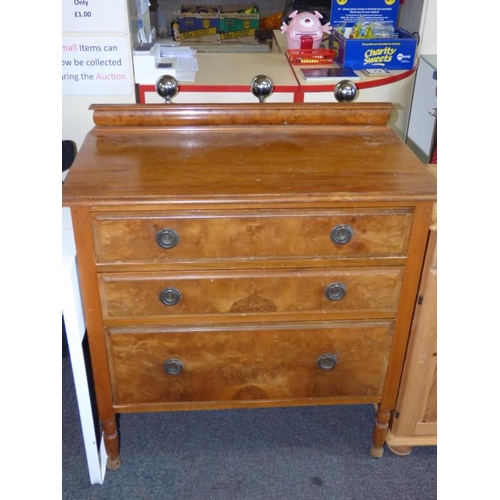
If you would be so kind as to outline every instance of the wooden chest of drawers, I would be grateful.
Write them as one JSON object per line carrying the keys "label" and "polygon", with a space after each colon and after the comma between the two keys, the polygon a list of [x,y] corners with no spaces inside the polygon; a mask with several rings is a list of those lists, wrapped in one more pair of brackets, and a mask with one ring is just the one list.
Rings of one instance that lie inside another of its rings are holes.
{"label": "wooden chest of drawers", "polygon": [[63,205],[71,206],[97,401],[111,470],[120,464],[116,414],[123,412],[364,403],[378,405],[371,454],[381,456],[399,383],[425,247],[428,224],[436,192],[435,180],[387,125],[393,107],[388,104],[263,104],[239,105],[93,105],[95,128],[89,133],[63,187]]}

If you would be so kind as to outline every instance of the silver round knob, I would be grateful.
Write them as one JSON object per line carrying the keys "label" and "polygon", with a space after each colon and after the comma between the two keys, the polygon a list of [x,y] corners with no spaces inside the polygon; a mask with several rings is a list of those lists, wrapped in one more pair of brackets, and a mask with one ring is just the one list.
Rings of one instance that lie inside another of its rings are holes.
{"label": "silver round knob", "polygon": [[274,85],[272,80],[268,77],[264,75],[256,75],[252,80],[250,89],[253,95],[258,98],[261,103],[274,92]]}
{"label": "silver round knob", "polygon": [[334,91],[334,95],[337,101],[342,102],[350,102],[354,101],[357,97],[359,92],[355,84],[348,80],[342,80],[335,86]]}
{"label": "silver round knob", "polygon": [[168,374],[173,375],[179,375],[184,369],[184,365],[182,361],[176,358],[170,358],[164,362],[163,367],[164,371]]}
{"label": "silver round knob", "polygon": [[325,370],[332,370],[337,365],[338,361],[337,357],[334,354],[330,353],[326,353],[322,355],[317,359],[317,365],[320,369]]}
{"label": "silver round knob", "polygon": [[164,98],[166,103],[170,103],[172,98],[178,94],[178,84],[177,80],[173,77],[169,75],[162,75],[156,82],[156,91],[160,97]]}
{"label": "silver round knob", "polygon": [[335,282],[328,285],[325,289],[324,294],[327,299],[331,301],[337,301],[343,299],[346,294],[346,287],[343,283]]}

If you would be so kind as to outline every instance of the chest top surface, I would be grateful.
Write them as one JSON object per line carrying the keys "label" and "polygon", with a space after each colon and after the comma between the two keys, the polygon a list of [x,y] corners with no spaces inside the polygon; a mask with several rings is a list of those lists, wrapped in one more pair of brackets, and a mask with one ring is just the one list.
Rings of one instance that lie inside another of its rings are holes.
{"label": "chest top surface", "polygon": [[341,103],[255,104],[160,105],[93,105],[95,127],[86,137],[63,187],[63,206],[84,205],[199,203],[248,204],[275,202],[304,203],[325,202],[329,203],[434,200],[436,196],[436,183],[434,178],[390,128],[387,123],[394,106],[386,103]]}

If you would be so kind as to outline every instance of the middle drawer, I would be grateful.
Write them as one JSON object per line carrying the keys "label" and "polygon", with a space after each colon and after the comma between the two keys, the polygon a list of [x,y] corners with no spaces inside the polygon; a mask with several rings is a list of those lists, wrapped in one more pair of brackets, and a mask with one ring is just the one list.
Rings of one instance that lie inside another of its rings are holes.
{"label": "middle drawer", "polygon": [[391,317],[397,309],[404,267],[392,267],[285,270],[210,272],[185,273],[178,272],[160,273],[103,273],[98,276],[104,319],[113,319],[137,317],[159,317],[217,315],[244,315],[254,313],[274,313],[281,314],[380,311]]}

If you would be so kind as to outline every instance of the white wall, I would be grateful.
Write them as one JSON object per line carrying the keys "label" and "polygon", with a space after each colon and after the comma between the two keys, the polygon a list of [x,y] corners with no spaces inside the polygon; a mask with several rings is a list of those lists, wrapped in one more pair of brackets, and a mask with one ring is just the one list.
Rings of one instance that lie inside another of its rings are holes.
{"label": "white wall", "polygon": [[422,18],[423,27],[421,37],[421,54],[428,55],[437,55],[437,0],[428,0],[426,3]]}
{"label": "white wall", "polygon": [[418,55],[437,55],[437,0],[407,0],[401,5],[399,15],[398,24],[411,33],[418,32],[420,39],[420,43],[417,49]]}

